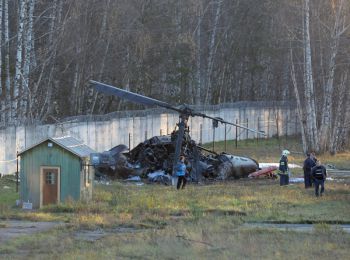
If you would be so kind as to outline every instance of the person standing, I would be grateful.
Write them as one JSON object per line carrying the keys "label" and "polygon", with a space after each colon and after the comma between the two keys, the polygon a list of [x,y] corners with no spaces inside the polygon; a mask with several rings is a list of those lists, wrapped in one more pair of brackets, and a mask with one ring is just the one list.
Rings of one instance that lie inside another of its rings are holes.
{"label": "person standing", "polygon": [[311,152],[310,154],[310,158],[315,162],[316,165],[317,159],[315,153],[316,152]]}
{"label": "person standing", "polygon": [[305,187],[306,189],[312,187],[312,180],[311,173],[311,169],[316,165],[315,160],[313,160],[310,153],[307,153],[307,157],[304,162],[303,166],[304,176],[304,181]]}
{"label": "person standing", "polygon": [[[316,197],[324,195],[323,194],[325,189],[324,186],[325,181],[327,176],[327,172],[325,167],[323,166],[319,160],[316,161],[316,166],[313,167],[311,171],[313,182],[314,180],[315,192]],[[319,191],[319,189],[321,185],[321,189]]]}
{"label": "person standing", "polygon": [[187,181],[186,178],[186,169],[185,158],[184,156],[180,156],[180,159],[176,167],[176,174],[178,178],[177,187],[178,191],[181,187],[183,190],[185,186]]}
{"label": "person standing", "polygon": [[282,155],[279,162],[279,170],[280,182],[280,186],[288,185],[289,183],[289,174],[288,159],[288,155],[291,153],[287,150],[284,150],[282,153]]}

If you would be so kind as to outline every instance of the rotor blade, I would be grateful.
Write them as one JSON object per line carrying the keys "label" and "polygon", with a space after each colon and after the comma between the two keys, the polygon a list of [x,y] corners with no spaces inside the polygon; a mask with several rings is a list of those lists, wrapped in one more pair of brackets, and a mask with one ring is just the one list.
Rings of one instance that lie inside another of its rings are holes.
{"label": "rotor blade", "polygon": [[231,125],[236,126],[240,128],[242,128],[252,132],[254,132],[260,135],[266,136],[266,134],[264,132],[260,131],[250,128],[237,124],[230,122],[224,120],[220,118],[208,116],[208,115],[200,113],[195,113],[192,115],[196,116],[200,116],[204,118],[208,118],[214,120],[215,120],[222,123]]}
{"label": "rotor blade", "polygon": [[209,116],[205,114],[193,112],[193,110],[189,109],[183,109],[174,107],[164,102],[135,93],[128,91],[109,85],[99,82],[90,79],[90,83],[96,91],[109,95],[117,96],[121,98],[126,99],[132,102],[145,105],[154,106],[154,105],[176,111],[182,114],[187,114],[193,116],[200,116],[204,118],[208,118],[222,123],[231,125],[236,126],[262,135],[266,135],[262,132],[237,124],[226,121],[222,119]]}
{"label": "rotor blade", "polygon": [[90,83],[96,91],[109,95],[117,96],[121,98],[126,99],[132,102],[145,105],[154,106],[154,105],[162,107],[169,109],[174,110],[181,113],[181,110],[166,103],[155,99],[151,98],[135,93],[128,91],[109,85],[99,82],[93,80],[89,80]]}

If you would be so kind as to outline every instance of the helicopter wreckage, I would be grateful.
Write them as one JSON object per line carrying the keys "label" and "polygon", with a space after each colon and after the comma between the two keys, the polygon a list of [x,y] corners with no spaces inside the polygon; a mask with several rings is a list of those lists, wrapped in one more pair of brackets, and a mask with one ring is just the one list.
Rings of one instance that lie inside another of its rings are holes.
{"label": "helicopter wreckage", "polygon": [[[141,178],[147,178],[151,181],[170,184],[174,160],[176,131],[169,135],[155,136],[139,144],[133,149],[129,151],[127,146],[123,145],[119,145],[109,150],[102,153],[92,154],[92,164],[96,167],[98,176],[107,176],[112,179],[117,178],[126,179],[132,176],[138,176]],[[218,180],[235,179],[248,177],[248,175],[258,170],[259,166],[257,161],[248,157],[243,157],[225,153],[217,153],[209,150],[197,144],[190,137],[188,133],[185,133],[184,137],[182,154],[185,156],[189,179],[194,182],[199,182],[205,179],[213,179]]]}
{"label": "helicopter wreckage", "polygon": [[200,113],[194,111],[187,106],[177,107],[172,106],[167,103],[102,83],[94,81],[90,82],[94,89],[105,94],[117,96],[139,104],[158,106],[179,112],[179,122],[176,129],[169,135],[155,136],[141,143],[129,151],[128,147],[124,145],[119,145],[109,150],[102,153],[91,154],[91,162],[97,170],[97,175],[108,176],[111,178],[128,178],[131,176],[135,176],[139,178],[147,177],[152,181],[170,184],[171,180],[174,175],[176,165],[181,154],[185,156],[189,179],[194,182],[200,182],[206,179],[224,180],[248,177],[249,174],[256,172],[259,168],[258,162],[251,158],[238,156],[225,153],[218,153],[209,150],[199,145],[190,137],[189,130],[187,124],[189,116],[198,116],[211,119],[213,122],[213,127],[218,127],[218,122],[235,126],[264,135],[264,133],[250,128],[229,122],[217,117],[213,117]]}

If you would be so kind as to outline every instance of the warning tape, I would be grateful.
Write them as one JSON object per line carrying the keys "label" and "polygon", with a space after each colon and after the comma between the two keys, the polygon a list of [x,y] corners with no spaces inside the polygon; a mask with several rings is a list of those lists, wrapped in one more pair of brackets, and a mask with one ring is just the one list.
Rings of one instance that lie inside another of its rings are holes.
{"label": "warning tape", "polygon": [[18,160],[16,159],[11,159],[13,160],[9,160],[1,161],[0,159],[0,163],[7,163],[12,162]]}

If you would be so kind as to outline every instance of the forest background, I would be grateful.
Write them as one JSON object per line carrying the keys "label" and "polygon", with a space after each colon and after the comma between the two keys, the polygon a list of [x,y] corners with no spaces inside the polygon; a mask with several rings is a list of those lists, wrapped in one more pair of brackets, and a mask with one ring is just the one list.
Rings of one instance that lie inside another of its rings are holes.
{"label": "forest background", "polygon": [[140,109],[140,106],[97,94],[89,85],[89,80],[93,79],[177,105],[184,103],[200,105],[227,103],[239,101],[294,101],[298,109],[304,151],[328,152],[335,153],[349,147],[350,97],[350,1],[346,0],[124,0],[0,0],[0,84],[0,127],[53,122],[72,115],[102,114],[117,110]]}

